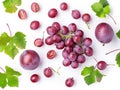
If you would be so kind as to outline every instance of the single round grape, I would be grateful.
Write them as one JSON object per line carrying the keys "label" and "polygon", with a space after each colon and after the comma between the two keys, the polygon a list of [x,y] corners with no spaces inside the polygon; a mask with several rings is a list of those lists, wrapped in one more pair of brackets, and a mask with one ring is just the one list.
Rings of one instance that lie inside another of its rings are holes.
{"label": "single round grape", "polygon": [[65,45],[64,41],[62,41],[58,43],[55,43],[57,49],[62,49],[66,46]]}
{"label": "single round grape", "polygon": [[67,50],[64,49],[62,52],[62,55],[64,59],[68,58],[69,52],[68,54]]}
{"label": "single round grape", "polygon": [[81,16],[81,14],[79,10],[72,10],[72,17],[75,19],[79,19]]}
{"label": "single round grape", "polygon": [[70,77],[71,78],[67,78],[65,81],[65,85],[68,87],[72,87],[74,84],[74,79]]}
{"label": "single round grape", "polygon": [[74,44],[73,39],[72,38],[69,38],[65,39],[65,45],[68,46],[73,46]]}
{"label": "single round grape", "polygon": [[40,57],[36,51],[32,50],[25,50],[20,56],[20,64],[23,68],[28,70],[32,70],[36,69],[39,65],[40,61]]}
{"label": "single round grape", "polygon": [[73,49],[73,51],[77,53],[78,54],[82,54],[83,52],[83,48],[81,46],[77,45],[75,45]]}
{"label": "single round grape", "polygon": [[87,23],[88,22],[90,21],[91,17],[88,13],[85,13],[84,15],[83,13],[82,20]]}
{"label": "single round grape", "polygon": [[20,9],[18,12],[18,17],[22,20],[28,19],[27,18],[27,14],[25,10],[24,9]]}
{"label": "single round grape", "polygon": [[40,7],[38,3],[37,2],[33,2],[31,5],[31,10],[36,13],[37,12],[41,11],[40,10]]}
{"label": "single round grape", "polygon": [[71,38],[73,38],[74,43],[78,44],[79,43],[82,41],[82,37],[78,36],[79,35],[75,35]]}
{"label": "single round grape", "polygon": [[60,23],[56,22],[53,22],[52,25],[53,26],[57,29],[58,32],[61,28]]}
{"label": "single round grape", "polygon": [[44,72],[43,72],[46,77],[49,78],[53,75],[53,72],[51,68],[49,67],[48,67],[44,69]]}
{"label": "single round grape", "polygon": [[46,29],[48,34],[50,35],[54,35],[59,31],[53,26],[48,26],[47,29]]}
{"label": "single round grape", "polygon": [[32,21],[30,24],[30,28],[33,30],[37,30],[40,26],[40,22],[36,20]]}
{"label": "single round grape", "polygon": [[58,13],[57,9],[53,8],[48,11],[48,16],[51,18],[55,18],[56,17]]}
{"label": "single round grape", "polygon": [[98,66],[96,67],[100,70],[103,70],[107,67],[107,63],[104,61],[99,61],[96,66]]}
{"label": "single round grape", "polygon": [[68,25],[68,29],[72,32],[75,32],[77,29],[77,25],[75,23],[71,23]]}
{"label": "single round grape", "polygon": [[81,30],[76,30],[74,33],[74,35],[82,37],[84,36],[84,32]]}
{"label": "single round grape", "polygon": [[71,67],[74,69],[78,68],[79,64],[77,61],[72,61],[71,63]]}
{"label": "single round grape", "polygon": [[48,59],[52,59],[56,57],[57,55],[56,51],[54,50],[49,50],[47,53],[47,57]]}
{"label": "single round grape", "polygon": [[71,52],[68,57],[69,60],[71,61],[75,61],[77,58],[77,54],[75,52]]}
{"label": "single round grape", "polygon": [[60,9],[64,11],[68,9],[68,4],[66,2],[62,2],[60,5]]}
{"label": "single round grape", "polygon": [[62,41],[62,38],[60,34],[57,34],[53,35],[53,41],[56,43],[58,43]]}
{"label": "single round grape", "polygon": [[67,46],[65,48],[65,52],[66,50],[69,54],[70,53],[73,51],[73,47]]}
{"label": "single round grape", "polygon": [[98,41],[99,41],[104,44],[107,43],[108,43],[113,39],[114,33],[113,29],[112,28],[109,24],[105,23],[101,23],[99,24],[98,24],[95,30],[95,35]]}
{"label": "single round grape", "polygon": [[51,45],[55,42],[54,41],[52,36],[48,36],[45,40],[45,42],[47,45]]}
{"label": "single round grape", "polygon": [[63,60],[62,64],[65,66],[69,66],[71,63],[71,61],[67,58]]}
{"label": "single round grape", "polygon": [[44,39],[38,38],[34,40],[34,44],[36,47],[40,47],[43,46],[44,43],[43,40]]}
{"label": "single round grape", "polygon": [[61,28],[61,30],[60,30],[63,35],[67,35],[69,32],[69,30],[67,26],[63,25]]}
{"label": "single round grape", "polygon": [[86,59],[84,55],[79,55],[77,58],[77,62],[79,63],[83,63],[87,60]]}
{"label": "single round grape", "polygon": [[82,45],[89,47],[92,43],[92,39],[87,37],[88,38],[84,38],[82,43],[84,44]]}
{"label": "single round grape", "polygon": [[31,82],[35,83],[39,81],[40,77],[38,74],[33,74],[30,78]]}
{"label": "single round grape", "polygon": [[84,50],[85,55],[90,56],[94,55],[93,54],[93,49],[90,47],[86,47]]}

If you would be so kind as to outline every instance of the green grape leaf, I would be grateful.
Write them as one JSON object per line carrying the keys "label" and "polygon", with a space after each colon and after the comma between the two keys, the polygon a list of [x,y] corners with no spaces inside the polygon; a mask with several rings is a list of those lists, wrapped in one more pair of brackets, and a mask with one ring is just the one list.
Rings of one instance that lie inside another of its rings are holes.
{"label": "green grape leaf", "polygon": [[21,0],[4,0],[3,3],[4,6],[6,10],[5,11],[9,13],[13,13],[17,11],[18,8],[16,7],[21,5]]}
{"label": "green grape leaf", "polygon": [[21,49],[25,49],[26,43],[26,37],[25,39],[26,36],[21,32],[16,32],[14,36],[8,36],[8,34],[4,32],[4,33],[1,34],[0,39],[0,52],[4,52],[3,51],[9,56],[13,59],[14,59],[14,58],[18,53],[20,48]]}
{"label": "green grape leaf", "polygon": [[5,88],[7,85],[11,87],[18,87],[19,86],[19,82],[18,77],[19,75],[20,77],[21,73],[15,70],[8,66],[5,66],[5,72],[3,73],[0,72],[0,86],[1,88]]}
{"label": "green grape leaf", "polygon": [[120,51],[116,56],[116,62],[119,67],[120,67]]}
{"label": "green grape leaf", "polygon": [[120,39],[120,30],[118,30],[118,32],[116,34],[119,39]]}
{"label": "green grape leaf", "polygon": [[86,67],[82,70],[81,75],[84,76],[84,79],[87,85],[88,85],[92,84],[96,82],[100,82],[102,80],[103,74],[100,73],[99,70],[95,69],[94,66],[89,66],[91,67]]}
{"label": "green grape leaf", "polygon": [[96,13],[97,16],[101,18],[105,18],[106,16],[106,15],[110,14],[110,7],[108,2],[106,1],[108,0],[101,0],[98,2],[96,2],[91,5],[92,10]]}

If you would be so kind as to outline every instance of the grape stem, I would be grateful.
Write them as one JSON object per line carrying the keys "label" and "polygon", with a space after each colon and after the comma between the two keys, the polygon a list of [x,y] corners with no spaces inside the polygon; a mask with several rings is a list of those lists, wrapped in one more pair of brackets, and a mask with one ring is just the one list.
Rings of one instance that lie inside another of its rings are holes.
{"label": "grape stem", "polygon": [[5,74],[5,71],[1,66],[0,68]]}
{"label": "grape stem", "polygon": [[60,75],[59,70],[61,67],[58,68],[57,71],[55,70],[51,67],[48,68],[50,68],[56,73],[59,75]]}
{"label": "grape stem", "polygon": [[86,22],[87,28],[90,29],[89,23]]}
{"label": "grape stem", "polygon": [[113,17],[109,14],[107,15],[112,19],[115,24],[116,24],[116,22]]}
{"label": "grape stem", "polygon": [[110,54],[111,53],[116,51],[120,51],[120,49],[116,49],[114,50],[113,50],[105,54],[106,55]]}
{"label": "grape stem", "polygon": [[12,34],[9,24],[7,22],[6,26],[7,24],[9,31],[11,37],[12,35]]}

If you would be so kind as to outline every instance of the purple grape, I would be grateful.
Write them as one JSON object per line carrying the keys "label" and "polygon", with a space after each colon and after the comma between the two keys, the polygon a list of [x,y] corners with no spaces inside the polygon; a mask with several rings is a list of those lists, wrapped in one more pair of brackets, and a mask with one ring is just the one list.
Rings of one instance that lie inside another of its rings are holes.
{"label": "purple grape", "polygon": [[99,41],[104,44],[107,43],[108,43],[113,39],[114,33],[113,29],[112,28],[109,24],[105,23],[101,23],[99,24],[98,24],[95,30],[95,35],[98,41]]}
{"label": "purple grape", "polygon": [[65,45],[64,42],[65,41],[62,41],[58,43],[55,43],[57,49],[63,49]]}
{"label": "purple grape", "polygon": [[72,87],[74,84],[74,79],[72,78],[67,78],[65,81],[65,85],[68,87]]}
{"label": "purple grape", "polygon": [[93,54],[93,49],[90,47],[86,47],[84,50],[85,55],[90,56],[94,55]]}
{"label": "purple grape", "polygon": [[77,54],[75,52],[71,52],[68,57],[69,60],[71,61],[75,61],[77,58]]}
{"label": "purple grape", "polygon": [[66,46],[65,48],[65,52],[66,50],[69,54],[70,53],[73,51],[73,47]]}
{"label": "purple grape", "polygon": [[68,4],[66,2],[62,2],[60,5],[60,9],[64,11],[68,9]]}
{"label": "purple grape", "polygon": [[54,42],[57,43],[61,42],[62,40],[62,36],[61,38],[60,34],[54,34],[56,35],[52,35],[54,36],[52,37]]}
{"label": "purple grape", "polygon": [[23,68],[28,70],[32,70],[36,69],[39,65],[40,61],[40,57],[36,51],[32,50],[26,50],[21,54],[20,59],[20,64]]}
{"label": "purple grape", "polygon": [[72,32],[75,32],[77,29],[77,25],[75,23],[71,23],[68,25],[68,29]]}
{"label": "purple grape", "polygon": [[81,16],[81,14],[79,10],[72,10],[72,17],[75,19],[79,19]]}
{"label": "purple grape", "polygon": [[61,28],[61,32],[64,36],[65,35],[69,33],[69,30],[67,26],[63,25]]}
{"label": "purple grape", "polygon": [[90,21],[91,17],[88,13],[85,13],[84,15],[83,13],[82,20],[87,23],[88,22]]}
{"label": "purple grape", "polygon": [[79,35],[75,35],[71,38],[73,38],[74,43],[78,44],[79,43],[82,41],[82,37],[78,36]]}
{"label": "purple grape", "polygon": [[44,75],[48,78],[52,76],[53,74],[52,69],[50,67],[46,67],[48,68],[45,68],[43,74],[44,72]]}
{"label": "purple grape", "polygon": [[74,69],[78,68],[79,64],[77,61],[72,61],[71,63],[71,67]]}
{"label": "purple grape", "polygon": [[64,66],[68,66],[72,63],[71,62],[67,57],[66,59],[64,59],[62,63],[63,63]]}
{"label": "purple grape", "polygon": [[79,55],[77,58],[77,62],[79,63],[83,63],[87,60],[86,59],[84,55]]}
{"label": "purple grape", "polygon": [[47,29],[46,29],[48,34],[50,35],[54,35],[59,31],[55,28],[57,27],[52,26],[48,26]]}
{"label": "purple grape", "polygon": [[61,24],[57,22],[53,22],[52,25],[53,26],[57,29],[58,32],[61,28],[60,28],[61,26],[59,25]]}
{"label": "purple grape", "polygon": [[73,49],[73,51],[77,53],[78,54],[82,54],[83,52],[83,48],[81,46],[77,45],[75,45]]}
{"label": "purple grape", "polygon": [[96,66],[98,66],[96,67],[100,70],[103,70],[107,67],[107,63],[104,61],[99,61]]}
{"label": "purple grape", "polygon": [[62,52],[62,55],[64,59],[68,58],[69,53],[64,49]]}
{"label": "purple grape", "polygon": [[58,13],[57,9],[53,8],[48,11],[48,16],[51,18],[55,18],[56,17]]}
{"label": "purple grape", "polygon": [[74,35],[82,37],[84,36],[84,32],[81,30],[76,30],[74,33]]}
{"label": "purple grape", "polygon": [[69,38],[65,39],[65,45],[68,46],[73,46],[74,44],[73,39],[72,38]]}
{"label": "purple grape", "polygon": [[90,38],[84,38],[83,41],[83,45],[89,47],[92,43],[92,39]]}
{"label": "purple grape", "polygon": [[48,45],[52,45],[54,42],[52,36],[48,36],[45,40],[45,43]]}

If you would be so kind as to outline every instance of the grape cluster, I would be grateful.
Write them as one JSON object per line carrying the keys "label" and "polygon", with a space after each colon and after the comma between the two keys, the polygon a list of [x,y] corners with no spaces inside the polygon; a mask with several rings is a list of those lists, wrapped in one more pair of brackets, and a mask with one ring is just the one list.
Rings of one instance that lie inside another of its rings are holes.
{"label": "grape cluster", "polygon": [[85,62],[86,60],[86,56],[90,57],[91,56],[93,55],[93,50],[91,46],[92,42],[92,39],[88,37],[84,37],[84,32],[82,30],[78,29],[76,24],[75,23],[71,23],[67,26],[63,25],[63,26],[59,24],[61,23],[56,22],[53,22],[52,25],[47,27],[46,30],[49,35],[49,36],[45,38],[45,42],[48,46],[49,45],[55,44],[56,48],[60,50],[64,50],[62,52],[63,59],[64,58],[63,62],[62,62],[64,66],[69,66],[70,64],[72,68],[78,68],[79,64],[81,64]]}

